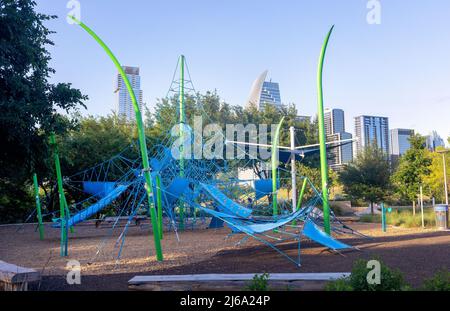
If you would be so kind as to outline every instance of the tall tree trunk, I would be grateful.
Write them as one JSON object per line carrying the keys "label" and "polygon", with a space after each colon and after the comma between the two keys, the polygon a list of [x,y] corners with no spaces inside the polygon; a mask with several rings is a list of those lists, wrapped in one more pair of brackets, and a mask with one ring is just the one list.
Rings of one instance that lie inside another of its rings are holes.
{"label": "tall tree trunk", "polygon": [[413,202],[413,215],[414,217],[416,213],[415,200]]}
{"label": "tall tree trunk", "polygon": [[372,202],[370,202],[371,214],[374,215],[374,203]]}

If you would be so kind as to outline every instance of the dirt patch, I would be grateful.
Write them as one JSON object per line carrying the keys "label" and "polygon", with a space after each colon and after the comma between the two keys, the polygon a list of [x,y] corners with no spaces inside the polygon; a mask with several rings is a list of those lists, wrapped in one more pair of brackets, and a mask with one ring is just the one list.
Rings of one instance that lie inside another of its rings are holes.
{"label": "dirt patch", "polygon": [[[17,232],[18,226],[0,226],[0,260],[40,270],[44,275],[43,280],[39,286],[39,290],[127,290],[127,280],[138,274],[242,273],[283,272],[349,272],[354,261],[359,258],[369,259],[380,258],[390,266],[401,270],[405,275],[407,281],[414,286],[420,286],[425,278],[432,276],[438,269],[445,266],[450,267],[450,233],[430,230],[396,228],[390,227],[387,233],[381,233],[380,225],[353,223],[352,227],[372,237],[371,239],[342,235],[339,239],[362,250],[345,252],[344,256],[324,252],[324,248],[314,242],[302,240],[301,267],[297,267],[273,250],[251,239],[239,246],[235,245],[244,237],[240,235],[226,237],[230,232],[227,228],[219,229],[187,230],[179,234],[179,242],[175,233],[166,233],[162,244],[165,258],[164,262],[156,262],[152,239],[148,224],[137,227],[131,227],[127,235],[120,260],[116,260],[121,244],[116,242],[123,228],[112,229],[107,227],[96,228],[92,223],[86,223],[75,228],[75,233],[70,234],[69,247],[69,255],[66,259],[59,256],[59,231],[46,226],[46,240],[40,241],[34,225],[25,225]],[[67,285],[65,278],[67,272],[66,265],[70,259],[78,260],[82,266],[82,285],[76,286]],[[294,257],[297,253],[297,242],[286,242],[280,246],[286,253]]]}

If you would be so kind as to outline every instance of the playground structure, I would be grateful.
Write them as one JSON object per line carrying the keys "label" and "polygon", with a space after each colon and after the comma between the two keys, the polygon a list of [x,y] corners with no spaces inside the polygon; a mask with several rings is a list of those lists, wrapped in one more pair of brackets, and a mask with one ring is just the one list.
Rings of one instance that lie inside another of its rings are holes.
{"label": "playground structure", "polygon": [[[61,229],[61,256],[68,256],[70,230],[76,225],[93,217],[108,207],[116,206],[114,229],[121,217],[127,217],[127,222],[116,243],[119,247],[117,256],[119,260],[125,241],[128,228],[136,216],[145,214],[150,216],[157,261],[163,261],[163,249],[161,243],[164,237],[164,229],[179,232],[195,226],[196,222],[211,219],[209,228],[217,228],[226,224],[231,230],[231,235],[244,235],[239,244],[251,237],[270,247],[300,267],[301,236],[306,237],[336,252],[352,247],[333,238],[331,234],[359,234],[337,219],[329,207],[327,182],[328,176],[323,110],[322,73],[326,49],[333,27],[328,33],[321,52],[318,71],[318,106],[322,191],[317,190],[307,177],[298,175],[295,170],[295,163],[307,154],[294,147],[287,151],[278,145],[283,119],[279,123],[269,148],[272,156],[269,164],[257,159],[221,160],[197,159],[186,153],[184,147],[195,141],[195,137],[200,137],[186,119],[185,101],[187,86],[185,57],[181,56],[178,63],[180,78],[172,83],[171,89],[179,94],[179,111],[167,128],[178,125],[178,135],[174,136],[169,131],[163,140],[148,149],[141,114],[128,79],[119,62],[103,41],[87,26],[71,17],[91,35],[110,57],[124,80],[135,108],[139,139],[137,146],[131,146],[119,154],[94,167],[64,179],[60,168],[58,150],[54,134],[51,139],[57,176],[60,207],[59,214],[55,215],[53,227]],[[271,168],[266,171],[266,178],[238,179],[238,173],[246,168],[263,165]],[[64,187],[70,187],[72,191],[78,191],[85,196],[85,200],[69,205],[64,195]],[[298,242],[298,255],[294,258],[282,251],[277,245],[287,241]],[[35,191],[41,240],[44,235],[42,224],[42,214],[37,188]],[[225,141],[225,144],[232,144],[243,153],[247,153],[244,142]],[[131,149],[139,151],[141,156],[131,158],[125,155]],[[184,143],[177,149],[173,149],[176,139]],[[291,197],[285,197],[282,193],[291,193]],[[291,128],[291,138],[295,129]],[[302,186],[297,192],[297,184]],[[204,140],[199,143],[204,146]]]}

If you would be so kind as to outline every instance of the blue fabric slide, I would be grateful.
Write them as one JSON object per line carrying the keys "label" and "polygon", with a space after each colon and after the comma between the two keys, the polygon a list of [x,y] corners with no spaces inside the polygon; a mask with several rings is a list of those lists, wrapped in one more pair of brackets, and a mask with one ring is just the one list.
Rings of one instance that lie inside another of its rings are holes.
{"label": "blue fabric slide", "polygon": [[337,240],[328,235],[324,232],[315,224],[310,220],[306,220],[303,230],[303,234],[310,239],[333,250],[348,249],[352,248],[352,247]]}
{"label": "blue fabric slide", "polygon": [[83,182],[83,191],[89,194],[94,195],[100,198],[102,198],[108,195],[115,188],[116,182],[94,182],[88,181],[90,182]]}
{"label": "blue fabric slide", "polygon": [[205,192],[207,194],[217,202],[219,211],[245,218],[249,217],[252,213],[252,210],[245,207],[235,202],[226,196],[226,195],[213,185],[206,184],[200,183],[201,186]]}
{"label": "blue fabric slide", "polygon": [[[100,200],[94,204],[74,215],[68,220],[68,226],[70,227],[84,221],[106,207],[110,204],[117,198],[127,189],[129,185],[119,185],[107,195]],[[53,227],[61,227],[59,222],[55,224],[54,223]]]}

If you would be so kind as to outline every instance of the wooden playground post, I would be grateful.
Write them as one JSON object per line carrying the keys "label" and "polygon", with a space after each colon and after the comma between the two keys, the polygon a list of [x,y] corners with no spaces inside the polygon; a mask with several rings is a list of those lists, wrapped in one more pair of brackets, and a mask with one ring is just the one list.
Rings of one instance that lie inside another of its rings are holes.
{"label": "wooden playground post", "polygon": [[33,180],[35,196],[36,205],[37,213],[37,217],[39,229],[39,232],[40,240],[43,240],[44,238],[44,229],[43,225],[42,218],[41,204],[39,194],[39,189],[37,175],[35,172],[33,175]]}

